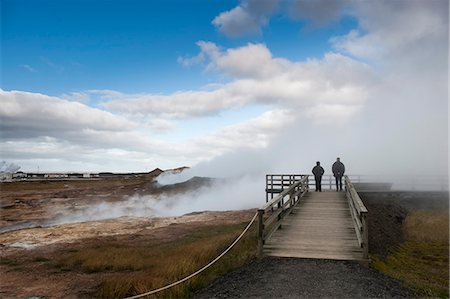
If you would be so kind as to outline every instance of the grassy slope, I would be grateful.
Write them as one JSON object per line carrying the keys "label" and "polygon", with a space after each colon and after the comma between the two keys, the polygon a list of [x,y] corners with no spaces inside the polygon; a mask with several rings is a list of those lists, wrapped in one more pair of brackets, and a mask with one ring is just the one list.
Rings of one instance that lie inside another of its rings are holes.
{"label": "grassy slope", "polygon": [[375,256],[372,263],[373,267],[396,279],[403,281],[410,287],[417,291],[420,296],[449,298],[449,216],[447,211],[442,212],[430,211],[415,211],[408,215],[404,224],[404,229],[406,241],[396,248],[392,250],[392,253],[385,259]]}
{"label": "grassy slope", "polygon": [[[78,271],[86,273],[101,272],[115,272],[100,282],[96,293],[91,295],[96,297],[107,298],[125,297],[142,293],[158,288],[178,280],[196,271],[208,263],[228,247],[242,230],[245,224],[240,225],[221,225],[205,227],[193,232],[184,238],[158,244],[143,244],[132,246],[125,244],[112,244],[93,247],[74,252],[60,258],[56,267],[66,271]],[[252,260],[255,256],[256,241],[254,229],[249,231],[233,250],[211,268],[183,284],[157,294],[157,297],[168,298],[188,297],[195,291],[211,283],[215,278]]]}

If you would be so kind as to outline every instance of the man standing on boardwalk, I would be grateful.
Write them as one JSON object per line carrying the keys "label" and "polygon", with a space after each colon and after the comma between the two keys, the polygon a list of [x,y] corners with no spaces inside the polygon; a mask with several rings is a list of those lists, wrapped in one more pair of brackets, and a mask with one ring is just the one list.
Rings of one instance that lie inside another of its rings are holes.
{"label": "man standing on boardwalk", "polygon": [[333,163],[332,167],[332,171],[334,176],[336,180],[336,185],[337,191],[342,191],[342,176],[344,175],[345,171],[345,167],[343,163],[341,162],[339,156],[336,161],[336,162]]}
{"label": "man standing on boardwalk", "polygon": [[321,183],[322,177],[324,173],[324,169],[320,166],[320,162],[318,161],[317,160],[316,165],[312,170],[312,172],[314,175],[316,187],[315,191],[317,192],[317,191],[321,192]]}

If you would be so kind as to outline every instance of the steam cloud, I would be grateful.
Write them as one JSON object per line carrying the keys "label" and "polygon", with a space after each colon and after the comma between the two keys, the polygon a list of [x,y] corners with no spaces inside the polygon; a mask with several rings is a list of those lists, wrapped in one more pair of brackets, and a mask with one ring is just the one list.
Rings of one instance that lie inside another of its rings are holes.
{"label": "steam cloud", "polygon": [[66,223],[72,223],[90,221],[95,221],[125,217],[159,217],[178,216],[196,211],[219,211],[249,209],[259,207],[264,201],[264,180],[257,180],[250,176],[237,179],[223,180],[219,181],[192,191],[171,195],[164,194],[160,196],[140,196],[136,195],[122,201],[110,203],[104,202],[90,206],[75,210],[72,209],[62,212],[62,215],[49,222],[48,225],[56,225]]}
{"label": "steam cloud", "polygon": [[14,173],[18,171],[21,167],[19,165],[12,163],[7,163],[6,161],[2,161],[1,163],[0,161],[0,173]]}

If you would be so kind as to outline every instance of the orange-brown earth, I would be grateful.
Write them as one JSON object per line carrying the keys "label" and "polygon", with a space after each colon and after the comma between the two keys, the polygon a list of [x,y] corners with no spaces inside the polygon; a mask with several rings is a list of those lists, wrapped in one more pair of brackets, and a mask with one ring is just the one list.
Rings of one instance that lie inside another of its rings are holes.
{"label": "orange-brown earth", "polygon": [[[89,296],[101,280],[115,273],[109,271],[96,273],[66,272],[52,266],[58,258],[74,251],[103,244],[128,244],[132,245],[161,243],[175,240],[184,236],[201,227],[218,224],[230,224],[241,223],[250,219],[254,211],[235,211],[217,212],[205,211],[176,217],[136,218],[125,217],[100,221],[63,224],[41,228],[46,222],[58,216],[58,211],[81,206],[86,206],[101,202],[109,202],[120,201],[132,195],[154,195],[163,192],[181,192],[199,185],[199,181],[189,184],[182,184],[168,188],[156,188],[153,182],[153,175],[130,178],[115,178],[96,180],[23,182],[1,183],[0,210],[0,252],[0,298],[20,298],[36,296],[48,298],[76,298]],[[31,228],[17,229],[21,226],[30,226]]]}

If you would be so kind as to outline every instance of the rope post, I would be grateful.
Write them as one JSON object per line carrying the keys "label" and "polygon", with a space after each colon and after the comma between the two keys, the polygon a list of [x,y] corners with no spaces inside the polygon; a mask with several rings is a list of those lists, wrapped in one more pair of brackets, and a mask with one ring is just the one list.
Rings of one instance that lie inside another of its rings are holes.
{"label": "rope post", "polygon": [[257,252],[258,258],[262,258],[263,253],[264,237],[264,227],[263,220],[264,210],[262,209],[258,209],[258,224],[257,235],[258,245]]}

